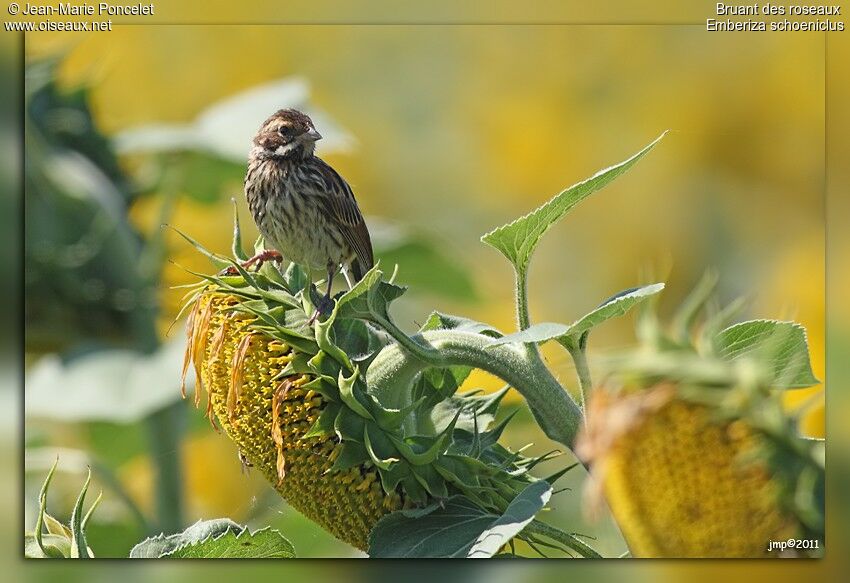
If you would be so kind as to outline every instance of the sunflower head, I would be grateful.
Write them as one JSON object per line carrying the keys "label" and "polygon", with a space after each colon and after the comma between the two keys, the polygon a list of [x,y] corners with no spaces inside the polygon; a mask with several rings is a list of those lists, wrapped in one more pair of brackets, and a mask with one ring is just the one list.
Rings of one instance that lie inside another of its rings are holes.
{"label": "sunflower head", "polygon": [[577,451],[591,466],[597,479],[590,495],[604,495],[623,532],[633,555],[651,557],[738,557],[775,556],[779,551],[768,549],[769,542],[798,537],[823,540],[823,444],[799,436],[795,417],[783,410],[780,391],[817,382],[810,375],[803,331],[792,322],[750,321],[723,328],[722,322],[730,313],[722,311],[703,319],[707,297],[690,298],[670,329],[664,330],[649,310],[638,326],[641,346],[607,360],[607,381],[595,391],[588,408],[588,424]]}
{"label": "sunflower head", "polygon": [[192,367],[196,378],[194,402],[238,447],[242,463],[260,470],[282,496],[292,506],[342,540],[367,550],[369,533],[380,518],[396,510],[423,506],[459,493],[485,510],[500,513],[525,486],[536,480],[526,471],[543,458],[526,458],[496,443],[507,421],[491,426],[505,390],[496,394],[456,393],[467,372],[433,370],[421,376],[412,387],[400,387],[388,405],[386,386],[378,396],[370,391],[365,373],[377,355],[391,340],[353,310],[343,311],[340,306],[362,293],[375,293],[388,303],[405,290],[383,280],[376,267],[353,289],[339,297],[329,318],[310,324],[307,317],[313,310],[311,287],[299,268],[293,264],[282,272],[270,263],[251,273],[231,261],[231,274],[208,275],[189,295],[184,377]]}

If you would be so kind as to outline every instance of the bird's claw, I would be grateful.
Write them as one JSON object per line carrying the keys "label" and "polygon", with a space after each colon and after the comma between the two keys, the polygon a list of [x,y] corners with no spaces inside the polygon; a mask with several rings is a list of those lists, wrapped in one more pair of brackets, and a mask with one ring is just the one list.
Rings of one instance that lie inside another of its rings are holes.
{"label": "bird's claw", "polygon": [[316,307],[306,324],[311,327],[319,318],[319,316],[326,316],[332,312],[335,303],[334,300],[326,295],[325,296],[311,298]]}
{"label": "bird's claw", "polygon": [[[256,270],[259,270],[266,261],[274,261],[280,264],[283,260],[283,256],[277,251],[273,250],[264,250],[240,264],[242,268],[246,269],[256,264]],[[235,266],[229,266],[221,271],[219,275],[231,276],[238,275],[239,272]]]}

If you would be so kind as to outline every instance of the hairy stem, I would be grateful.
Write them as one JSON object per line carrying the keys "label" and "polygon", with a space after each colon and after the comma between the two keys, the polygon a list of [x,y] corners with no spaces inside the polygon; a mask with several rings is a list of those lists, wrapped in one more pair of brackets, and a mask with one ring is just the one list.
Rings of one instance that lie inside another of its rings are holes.
{"label": "hairy stem", "polygon": [[436,330],[409,337],[389,321],[383,320],[377,323],[395,338],[399,343],[385,347],[369,367],[367,378],[370,392],[382,403],[398,403],[399,395],[406,394],[418,374],[427,368],[465,365],[480,369],[495,375],[516,389],[523,395],[540,427],[548,437],[571,448],[582,423],[581,409],[558,382],[540,359],[529,353],[524,346],[509,344],[495,344],[493,338],[476,333],[451,330]]}
{"label": "hairy stem", "polygon": [[570,354],[574,363],[580,387],[582,411],[586,413],[587,400],[592,387],[592,382],[585,350],[576,343],[568,342],[570,343],[562,343],[566,348]]}
{"label": "hairy stem", "polygon": [[517,315],[517,326],[520,331],[527,329],[530,325],[530,317],[528,304],[527,287],[527,270],[516,270],[516,280],[515,299]]}

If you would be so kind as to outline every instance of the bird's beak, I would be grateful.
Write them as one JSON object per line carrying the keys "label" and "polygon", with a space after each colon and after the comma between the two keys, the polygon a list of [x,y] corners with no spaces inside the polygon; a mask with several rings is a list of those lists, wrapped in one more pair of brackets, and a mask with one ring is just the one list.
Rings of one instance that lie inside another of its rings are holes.
{"label": "bird's beak", "polygon": [[311,129],[303,136],[307,139],[314,142],[319,140],[322,139],[322,135],[317,131],[315,129]]}

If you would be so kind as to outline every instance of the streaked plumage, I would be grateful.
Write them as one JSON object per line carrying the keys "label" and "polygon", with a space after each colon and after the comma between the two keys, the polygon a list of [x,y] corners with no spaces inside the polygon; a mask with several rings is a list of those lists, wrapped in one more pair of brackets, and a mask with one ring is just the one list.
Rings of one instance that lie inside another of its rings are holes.
{"label": "streaked plumage", "polygon": [[369,233],[350,186],[333,168],[314,154],[315,141],[321,138],[309,117],[295,110],[279,110],[265,121],[253,140],[245,182],[245,193],[250,211],[267,244],[292,261],[313,271],[327,270],[329,281],[341,266],[347,266],[354,280],[359,280],[365,272],[373,266],[373,253]]}

